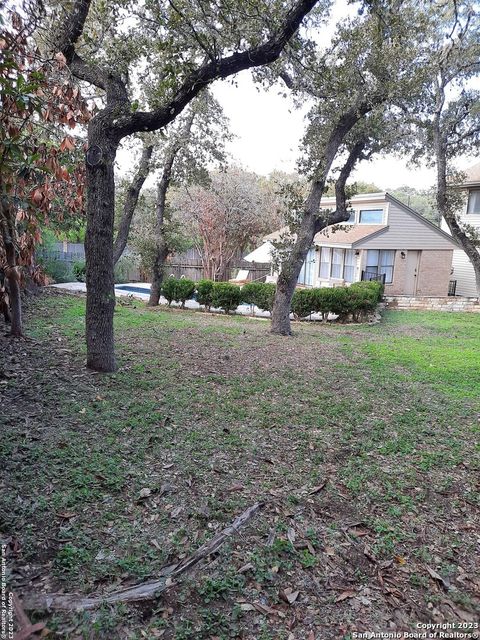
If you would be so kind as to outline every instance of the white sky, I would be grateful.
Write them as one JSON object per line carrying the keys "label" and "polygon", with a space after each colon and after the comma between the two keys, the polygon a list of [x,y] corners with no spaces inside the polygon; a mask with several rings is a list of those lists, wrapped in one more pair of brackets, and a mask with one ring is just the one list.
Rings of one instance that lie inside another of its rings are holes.
{"label": "white sky", "polygon": [[[226,81],[215,83],[213,91],[231,122],[231,130],[238,137],[227,147],[235,161],[246,168],[260,174],[267,175],[276,169],[288,172],[295,170],[296,161],[299,155],[299,145],[305,128],[302,112],[294,110],[292,101],[281,96],[277,89],[259,91],[248,71],[237,75],[237,87]],[[420,189],[433,186],[435,178],[435,169],[414,167],[410,168],[408,159],[399,159],[390,155],[360,164],[352,175],[352,179],[375,183],[381,189],[394,188],[407,185]],[[478,158],[464,158],[458,162],[460,168],[465,168],[478,161]]]}

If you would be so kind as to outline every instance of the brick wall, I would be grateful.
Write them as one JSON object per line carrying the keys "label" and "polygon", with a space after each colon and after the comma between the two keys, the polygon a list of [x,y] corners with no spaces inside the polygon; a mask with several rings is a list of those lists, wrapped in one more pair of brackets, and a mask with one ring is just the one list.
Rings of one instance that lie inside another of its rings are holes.
{"label": "brick wall", "polygon": [[451,273],[453,250],[423,250],[420,259],[419,271],[417,281],[417,287],[416,296],[446,296],[448,293],[449,280],[452,278]]}
{"label": "brick wall", "polygon": [[455,297],[441,296],[437,297],[427,296],[422,297],[392,296],[386,295],[386,309],[413,310],[426,310],[456,312],[467,312],[480,313],[480,302],[478,298]]}
{"label": "brick wall", "polygon": [[[406,259],[401,257],[402,250],[397,250],[395,253],[395,258],[393,276],[393,282],[389,284],[385,284],[385,295],[392,296],[405,294],[406,278]],[[406,249],[402,252],[406,255]]]}

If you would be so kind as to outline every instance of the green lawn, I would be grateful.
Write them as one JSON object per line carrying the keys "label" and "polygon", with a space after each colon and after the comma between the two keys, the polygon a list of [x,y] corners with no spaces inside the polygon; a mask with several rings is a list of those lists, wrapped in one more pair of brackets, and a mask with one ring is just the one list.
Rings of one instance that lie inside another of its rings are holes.
{"label": "green lawn", "polygon": [[[138,303],[118,307],[115,314],[119,369],[115,375],[103,376],[84,370],[84,299],[76,296],[44,295],[30,306],[27,327],[32,340],[15,345],[0,338],[1,394],[3,532],[18,541],[9,559],[12,586],[20,593],[31,590],[101,593],[155,576],[162,566],[183,559],[257,500],[266,503],[251,524],[217,554],[157,599],[141,606],[106,607],[95,613],[32,614],[61,638],[124,638],[290,640],[351,638],[352,631],[415,630],[417,622],[467,622],[479,619],[479,511],[480,317],[473,314],[388,311],[379,325],[327,325],[297,322],[293,338],[271,336],[266,321],[168,309],[151,310]],[[285,602],[284,589],[300,592],[292,604]]]}

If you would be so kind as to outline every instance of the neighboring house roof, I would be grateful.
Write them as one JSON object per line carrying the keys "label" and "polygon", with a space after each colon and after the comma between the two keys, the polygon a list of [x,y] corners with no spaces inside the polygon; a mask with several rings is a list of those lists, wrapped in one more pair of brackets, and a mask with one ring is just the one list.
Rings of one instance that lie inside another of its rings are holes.
{"label": "neighboring house roof", "polygon": [[272,261],[272,255],[273,245],[268,240],[261,245],[245,256],[244,255],[243,260],[250,262],[267,263]]}
{"label": "neighboring house roof", "polygon": [[466,175],[465,180],[462,184],[462,186],[471,186],[480,185],[480,162],[479,162],[464,170],[465,177]]}
{"label": "neighboring house roof", "polygon": [[389,227],[386,225],[360,225],[358,224],[346,226],[346,225],[330,225],[315,235],[314,242],[317,245],[330,245],[353,246],[358,242],[377,234],[381,233]]}
{"label": "neighboring house roof", "polygon": [[267,235],[263,238],[264,242],[271,242],[279,240],[282,234],[286,233],[290,230],[288,226],[284,226],[278,230]]}

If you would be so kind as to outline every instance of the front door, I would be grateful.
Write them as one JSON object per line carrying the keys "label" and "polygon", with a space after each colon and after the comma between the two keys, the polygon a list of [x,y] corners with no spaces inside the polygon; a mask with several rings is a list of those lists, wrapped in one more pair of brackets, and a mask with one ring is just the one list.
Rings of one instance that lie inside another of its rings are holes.
{"label": "front door", "polygon": [[405,288],[405,295],[415,296],[417,289],[418,274],[421,251],[415,250],[409,250],[407,253],[406,275]]}

